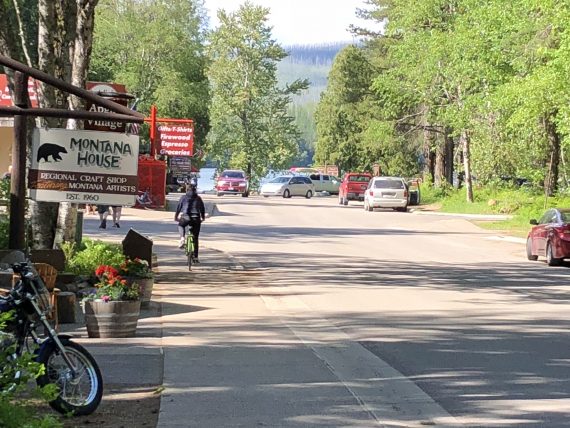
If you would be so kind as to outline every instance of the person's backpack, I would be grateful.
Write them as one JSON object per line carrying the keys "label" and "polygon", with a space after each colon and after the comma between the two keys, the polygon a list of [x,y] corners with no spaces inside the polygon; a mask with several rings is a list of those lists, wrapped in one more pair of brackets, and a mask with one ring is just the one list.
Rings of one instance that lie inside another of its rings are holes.
{"label": "person's backpack", "polygon": [[[196,204],[197,206],[197,195],[195,194],[190,198],[188,200],[187,211],[186,213],[188,217],[199,217],[199,213]],[[191,211],[194,210],[194,212]]]}

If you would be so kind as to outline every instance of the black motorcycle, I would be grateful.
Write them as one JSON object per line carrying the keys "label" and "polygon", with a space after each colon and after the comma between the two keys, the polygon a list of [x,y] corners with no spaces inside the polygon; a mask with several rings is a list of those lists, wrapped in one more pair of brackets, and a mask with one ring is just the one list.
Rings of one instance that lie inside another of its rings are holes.
{"label": "black motorcycle", "polygon": [[[45,366],[45,373],[36,379],[38,385],[56,384],[59,393],[56,399],[50,402],[51,407],[64,414],[87,415],[95,411],[102,399],[103,387],[102,377],[96,362],[86,349],[71,340],[70,336],[57,333],[50,324],[45,315],[51,311],[49,293],[41,279],[31,264],[26,261],[11,264],[12,271],[21,277],[6,297],[0,297],[0,312],[14,311],[15,315],[6,328],[12,343],[16,345],[16,358],[26,352],[33,352],[35,361]],[[38,332],[43,328],[44,335]],[[6,338],[2,341],[6,344]]]}

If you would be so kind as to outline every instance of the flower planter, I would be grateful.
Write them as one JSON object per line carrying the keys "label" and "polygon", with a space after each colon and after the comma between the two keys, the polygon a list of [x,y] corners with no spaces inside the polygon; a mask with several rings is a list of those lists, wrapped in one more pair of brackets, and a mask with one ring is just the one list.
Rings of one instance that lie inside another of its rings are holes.
{"label": "flower planter", "polygon": [[84,304],[85,317],[88,335],[91,338],[109,338],[134,337],[140,312],[140,300],[128,301],[110,301],[108,302],[96,300],[87,300]]}
{"label": "flower planter", "polygon": [[154,278],[127,277],[124,278],[129,284],[136,283],[139,285],[141,294],[140,301],[141,299],[141,307],[148,307],[151,299],[154,282]]}

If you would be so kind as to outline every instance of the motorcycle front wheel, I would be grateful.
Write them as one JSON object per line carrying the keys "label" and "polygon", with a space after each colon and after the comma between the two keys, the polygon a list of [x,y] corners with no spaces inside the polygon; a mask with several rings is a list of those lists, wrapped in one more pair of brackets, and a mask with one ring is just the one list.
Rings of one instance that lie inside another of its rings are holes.
{"label": "motorcycle front wheel", "polygon": [[49,403],[52,408],[63,414],[71,413],[76,416],[89,415],[96,410],[102,398],[103,390],[102,377],[98,366],[94,359],[84,347],[66,338],[60,338],[67,355],[76,369],[75,376],[69,367],[55,343],[43,348],[37,356],[37,361],[45,366],[45,374],[37,378],[37,382],[40,387],[52,383],[59,388],[59,394],[57,398]]}

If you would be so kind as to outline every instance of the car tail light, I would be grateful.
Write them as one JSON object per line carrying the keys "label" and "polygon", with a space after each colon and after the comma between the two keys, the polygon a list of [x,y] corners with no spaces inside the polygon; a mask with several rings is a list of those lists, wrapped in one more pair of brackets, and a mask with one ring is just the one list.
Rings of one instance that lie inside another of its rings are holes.
{"label": "car tail light", "polygon": [[374,196],[374,192],[371,190],[369,193],[369,194],[372,198]]}
{"label": "car tail light", "polygon": [[407,198],[408,196],[408,192],[406,189],[404,192],[404,197]]}

